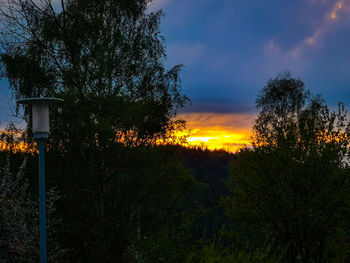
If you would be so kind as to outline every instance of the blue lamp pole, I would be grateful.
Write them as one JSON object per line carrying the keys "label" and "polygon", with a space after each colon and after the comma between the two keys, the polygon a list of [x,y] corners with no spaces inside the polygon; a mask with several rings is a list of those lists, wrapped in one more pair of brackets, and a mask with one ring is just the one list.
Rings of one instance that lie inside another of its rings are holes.
{"label": "blue lamp pole", "polygon": [[37,141],[39,150],[39,204],[40,226],[40,263],[47,263],[47,244],[46,221],[46,201],[45,178],[45,140],[48,139],[49,129],[49,104],[55,103],[64,101],[62,99],[52,98],[27,98],[18,100],[17,103],[21,104],[32,105],[32,119],[34,139]]}
{"label": "blue lamp pole", "polygon": [[40,263],[46,263],[47,261],[47,245],[46,222],[46,201],[45,178],[45,143],[44,138],[36,138],[38,144],[39,152],[39,205],[40,227]]}

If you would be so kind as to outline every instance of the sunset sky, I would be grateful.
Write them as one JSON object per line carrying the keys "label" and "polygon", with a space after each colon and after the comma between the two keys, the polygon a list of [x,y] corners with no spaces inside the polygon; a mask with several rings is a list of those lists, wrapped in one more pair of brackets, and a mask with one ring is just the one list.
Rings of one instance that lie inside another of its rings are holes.
{"label": "sunset sky", "polygon": [[[256,114],[254,103],[256,96],[268,79],[287,69],[296,77],[300,77],[314,94],[322,94],[330,106],[334,106],[339,101],[343,101],[346,106],[350,104],[350,0],[296,0],[292,1],[270,0],[241,1],[233,0],[155,0],[150,7],[151,11],[162,8],[165,14],[162,23],[162,31],[166,41],[168,59],[166,63],[168,67],[181,63],[185,65],[182,73],[183,91],[193,102],[184,108],[179,116],[188,121],[188,126],[192,132],[191,142],[203,142],[210,148],[222,148],[249,143],[250,130]],[[3,79],[0,83],[0,118],[2,127],[10,119],[8,101],[9,95],[7,81]]]}

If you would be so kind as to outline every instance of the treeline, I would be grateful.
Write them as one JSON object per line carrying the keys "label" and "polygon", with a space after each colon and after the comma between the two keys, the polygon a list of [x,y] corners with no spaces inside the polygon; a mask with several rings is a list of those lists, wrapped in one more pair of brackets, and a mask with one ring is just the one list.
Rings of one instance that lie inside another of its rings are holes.
{"label": "treeline", "polygon": [[[49,231],[50,237],[48,245],[51,262],[184,262],[205,243],[219,238],[219,232],[228,224],[220,199],[229,194],[225,185],[228,175],[229,162],[234,159],[234,155],[221,151],[214,152],[200,149],[189,149],[178,146],[142,146],[130,148],[120,146],[121,151],[116,152],[121,158],[110,156],[114,175],[109,178],[104,176],[105,183],[101,189],[99,178],[92,178],[88,176],[84,162],[80,159],[59,159],[57,154],[48,149],[46,161],[48,190],[54,191],[54,198],[49,200]],[[0,152],[0,161],[2,169],[1,178],[10,178],[3,182],[6,199],[7,206],[1,206],[1,212],[10,211],[11,218],[1,218],[5,221],[11,219],[12,225],[4,225],[1,239],[3,246],[0,255],[9,262],[34,262],[38,260],[38,223],[37,198],[38,194],[37,183],[37,156],[32,154],[4,152]],[[15,203],[19,191],[23,197],[18,201],[22,202],[17,209],[11,204]],[[23,243],[23,235],[27,236],[33,242]],[[31,236],[22,229],[28,227],[32,227]],[[72,177],[66,176],[71,173],[67,169],[75,169]],[[6,193],[5,186],[9,186],[10,190]],[[25,182],[22,189],[21,182]],[[14,213],[19,210],[24,212]]]}
{"label": "treeline", "polygon": [[[229,235],[231,231],[230,221],[225,212],[221,198],[231,196],[226,184],[228,178],[230,161],[236,160],[236,155],[221,151],[212,151],[200,149],[190,149],[179,146],[141,146],[134,148],[124,149],[120,154],[124,158],[118,160],[112,159],[116,175],[108,181],[102,191],[97,184],[98,178],[91,179],[87,174],[84,166],[79,167],[80,160],[69,159],[69,164],[63,166],[58,160],[56,154],[48,150],[47,155],[47,183],[49,191],[48,209],[49,217],[49,240],[48,245],[50,262],[209,262],[214,259],[220,262],[232,262],[256,262],[260,257],[269,258],[272,251],[262,251],[238,240],[239,246],[234,246]],[[38,258],[38,221],[37,156],[32,154],[1,152],[1,178],[5,178],[3,190],[7,200],[2,202],[1,211],[9,217],[2,219],[1,258],[9,262],[36,262]],[[81,170],[70,178],[64,176],[71,167]],[[10,191],[5,191],[5,186],[9,186]]]}

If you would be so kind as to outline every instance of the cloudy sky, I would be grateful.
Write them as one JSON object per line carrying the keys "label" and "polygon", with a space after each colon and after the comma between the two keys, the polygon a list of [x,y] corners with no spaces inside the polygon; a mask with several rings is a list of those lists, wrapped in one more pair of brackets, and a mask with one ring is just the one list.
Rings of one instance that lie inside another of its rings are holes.
{"label": "cloudy sky", "polygon": [[240,134],[247,141],[252,121],[255,117],[254,103],[256,96],[269,78],[275,77],[278,73],[288,70],[296,77],[300,77],[314,94],[322,94],[330,106],[336,105],[338,101],[343,101],[346,105],[350,104],[350,0],[296,0],[292,1],[270,0],[239,1],[234,0],[154,0],[154,8],[162,8],[166,14],[163,20],[163,31],[167,40],[168,56],[168,66],[183,62],[185,66],[182,76],[185,92],[193,101],[192,105],[185,108],[182,115],[197,131],[200,127],[203,140],[223,138],[218,131],[217,136],[210,136],[214,131],[225,130],[232,138]]}
{"label": "cloudy sky", "polygon": [[[350,105],[350,95],[348,91],[350,83],[350,0],[296,0],[292,1],[270,0],[239,1],[235,0],[156,0],[154,6],[163,9],[166,15],[163,20],[163,31],[167,40],[168,56],[168,64],[184,63],[185,67],[183,73],[184,91],[193,101],[202,104],[193,106],[195,111],[242,112],[252,110],[257,93],[268,79],[283,71],[288,70],[295,76],[303,79],[307,87],[315,93],[322,93],[330,104],[335,104],[339,99]],[[219,104],[217,108],[213,107],[215,103]],[[225,107],[219,106],[226,103]]]}
{"label": "cloudy sky", "polygon": [[[244,132],[246,141],[249,128],[255,116],[254,102],[257,94],[269,78],[276,76],[280,72],[288,70],[296,77],[300,77],[314,94],[322,94],[331,106],[341,101],[350,106],[350,0],[295,0],[291,1],[271,0],[256,0],[250,1],[224,0],[154,0],[151,9],[163,9],[165,14],[162,23],[162,31],[165,37],[168,55],[167,67],[181,63],[185,65],[182,75],[184,93],[192,99],[192,105],[187,106],[180,116],[188,120],[192,129],[198,131],[197,135],[205,140],[222,137],[204,133],[225,130],[233,136]],[[6,122],[8,113],[8,95],[6,82],[2,81],[0,85],[0,119]]]}

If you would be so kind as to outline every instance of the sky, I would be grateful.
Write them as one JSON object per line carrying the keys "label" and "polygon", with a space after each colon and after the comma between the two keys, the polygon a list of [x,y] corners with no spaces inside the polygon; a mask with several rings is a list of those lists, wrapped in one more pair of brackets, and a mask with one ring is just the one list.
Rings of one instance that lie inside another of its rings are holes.
{"label": "sky", "polygon": [[224,148],[230,145],[249,144],[252,124],[256,117],[255,102],[256,96],[270,78],[274,78],[277,74],[289,70],[294,77],[300,77],[313,94],[322,94],[331,107],[335,106],[339,100],[350,106],[350,0],[295,0],[291,1],[271,0],[240,1],[234,0],[154,0],[152,9],[162,8],[165,14],[162,26],[162,31],[166,39],[168,55],[167,66],[181,63],[185,65],[182,75],[184,93],[191,98],[193,104],[186,107],[179,116],[187,120],[195,138],[204,142],[211,148]]}
{"label": "sky", "polygon": [[[188,127],[192,133],[192,142],[204,143],[212,149],[249,144],[249,140],[252,123],[256,116],[254,103],[257,95],[269,78],[273,78],[279,73],[289,70],[294,77],[300,77],[313,94],[323,94],[329,106],[334,106],[339,100],[350,106],[350,12],[350,0],[295,0],[291,1],[271,0],[256,0],[250,1],[224,0],[154,0],[149,10],[163,9],[164,13],[161,28],[166,40],[167,56],[166,66],[169,68],[177,64],[185,64],[181,76],[183,84],[183,91],[193,102],[184,108],[178,116],[188,121]],[[6,81],[0,81],[0,120],[4,123],[9,120],[10,110],[8,103],[9,95]]]}

